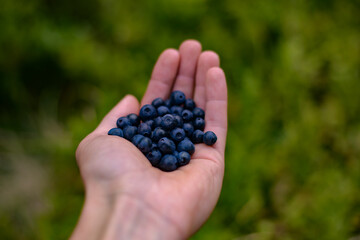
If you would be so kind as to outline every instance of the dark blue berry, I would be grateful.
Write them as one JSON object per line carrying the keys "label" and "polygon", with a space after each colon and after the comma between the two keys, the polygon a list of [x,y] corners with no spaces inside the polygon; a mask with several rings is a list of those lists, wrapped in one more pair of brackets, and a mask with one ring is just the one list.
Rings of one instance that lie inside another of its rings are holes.
{"label": "dark blue berry", "polygon": [[137,146],[137,147],[140,151],[144,153],[148,153],[151,149],[152,145],[152,142],[150,138],[144,137],[145,138],[141,139]]}
{"label": "dark blue berry", "polygon": [[168,107],[170,109],[172,105],[170,99],[168,99],[164,101],[164,105]]}
{"label": "dark blue berry", "polygon": [[199,129],[203,131],[205,126],[205,122],[203,118],[198,117],[194,120],[193,125],[195,129]]}
{"label": "dark blue berry", "polygon": [[143,135],[137,134],[136,136],[135,134],[131,140],[134,145],[137,146],[139,143],[144,137]]}
{"label": "dark blue berry", "polygon": [[161,98],[157,98],[152,101],[152,105],[156,108],[157,108],[165,104],[163,99]]}
{"label": "dark blue berry", "polygon": [[156,127],[152,133],[152,136],[151,137],[154,142],[157,142],[162,138],[167,136],[167,132],[163,129],[160,127]]}
{"label": "dark blue berry", "polygon": [[186,99],[184,104],[184,108],[185,108],[189,110],[193,110],[196,106],[195,102],[191,99]]}
{"label": "dark blue berry", "polygon": [[154,121],[154,127],[157,128],[155,127],[160,127],[161,125],[162,119],[163,118],[159,116],[155,118]]}
{"label": "dark blue berry", "polygon": [[184,103],[186,99],[184,93],[180,91],[174,91],[173,93],[172,91],[170,98],[171,104],[176,105],[180,105]]}
{"label": "dark blue berry", "polygon": [[185,131],[183,129],[179,128],[176,128],[172,130],[170,134],[170,136],[172,139],[173,140],[176,142],[178,142],[182,141],[185,137]]}
{"label": "dark blue berry", "polygon": [[177,150],[180,152],[185,151],[189,153],[191,156],[194,153],[195,149],[195,147],[193,143],[188,139],[185,139],[179,143],[177,147]]}
{"label": "dark blue berry", "polygon": [[157,166],[159,163],[161,159],[162,155],[160,151],[158,150],[153,150],[149,152],[146,156],[148,160],[149,160],[152,165],[153,166]]}
{"label": "dark blue berry", "polygon": [[205,117],[205,113],[203,109],[196,107],[192,110],[194,117],[198,117],[203,118]]}
{"label": "dark blue berry", "polygon": [[176,127],[182,128],[183,126],[183,121],[182,117],[181,117],[178,115],[173,115],[175,119],[177,124],[176,123]]}
{"label": "dark blue berry", "polygon": [[158,146],[161,152],[166,153],[164,154],[171,153],[174,151],[175,151],[176,147],[175,143],[173,141],[166,137],[161,138],[158,142]]}
{"label": "dark blue berry", "polygon": [[186,136],[188,136],[190,138],[192,136],[194,129],[193,125],[190,123],[184,123],[183,126],[183,128],[185,132]]}
{"label": "dark blue berry", "polygon": [[183,151],[179,153],[178,156],[178,165],[181,166],[187,165],[190,161],[191,157],[189,153],[184,151]]}
{"label": "dark blue berry", "polygon": [[123,130],[126,126],[130,126],[132,125],[130,121],[127,117],[122,117],[118,118],[118,119],[116,123],[118,128],[122,128]]}
{"label": "dark blue berry", "polygon": [[137,127],[133,126],[126,126],[123,130],[124,138],[130,141],[132,140],[130,139],[132,139],[135,134],[136,136],[137,131]]}
{"label": "dark blue berry", "polygon": [[150,126],[146,123],[140,123],[140,125],[138,127],[138,134],[140,134],[147,137],[151,137],[152,130]]}
{"label": "dark blue berry", "polygon": [[151,148],[151,150],[158,150],[158,146],[156,142],[155,144],[153,141]]}
{"label": "dark blue berry", "polygon": [[140,114],[139,114],[141,119],[144,121],[152,119],[156,117],[157,117],[157,112],[155,107],[149,104],[147,104],[143,106],[140,110]]}
{"label": "dark blue berry", "polygon": [[190,122],[193,118],[193,114],[190,110],[185,109],[185,111],[184,109],[182,113],[182,117],[184,121],[185,122]]}
{"label": "dark blue berry", "polygon": [[171,113],[177,115],[181,116],[183,109],[181,106],[172,106],[170,109]]}
{"label": "dark blue berry", "polygon": [[166,130],[170,130],[174,128],[177,124],[177,123],[173,115],[169,114],[167,114],[162,117],[161,127]]}
{"label": "dark blue berry", "polygon": [[210,131],[208,131],[204,134],[203,138],[203,142],[207,145],[211,146],[211,145],[215,144],[216,140],[217,142],[217,137],[214,132]]}
{"label": "dark blue berry", "polygon": [[160,162],[159,162],[158,166],[161,170],[166,171],[168,172],[173,171],[177,169],[177,160],[175,156],[168,154],[162,157]]}
{"label": "dark blue berry", "polygon": [[155,121],[153,120],[148,120],[144,122],[149,125],[151,128],[152,129],[156,128],[155,127]]}
{"label": "dark blue berry", "polygon": [[136,126],[138,126],[140,123],[140,117],[137,115],[133,113],[131,114],[130,114],[126,117],[130,120],[131,124],[131,125]]}
{"label": "dark blue berry", "polygon": [[203,140],[204,132],[198,129],[194,131],[192,135],[192,138],[191,139],[194,144],[201,143],[203,143]]}
{"label": "dark blue berry", "polygon": [[157,108],[157,112],[158,116],[165,116],[163,115],[168,114],[170,113],[170,109],[168,107],[164,106],[159,106],[161,107]]}
{"label": "dark blue berry", "polygon": [[178,159],[179,157],[179,152],[175,150],[172,154]]}
{"label": "dark blue berry", "polygon": [[123,137],[123,133],[122,129],[118,128],[113,128],[108,131],[108,135],[113,135],[121,137]]}

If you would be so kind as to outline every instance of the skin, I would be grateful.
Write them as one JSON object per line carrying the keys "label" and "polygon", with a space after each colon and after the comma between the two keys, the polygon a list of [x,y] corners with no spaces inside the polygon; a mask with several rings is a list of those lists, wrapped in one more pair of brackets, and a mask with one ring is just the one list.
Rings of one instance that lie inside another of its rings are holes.
{"label": "skin", "polygon": [[[76,159],[84,182],[86,195],[83,209],[80,218],[70,239],[187,239],[199,229],[209,217],[218,200],[221,190],[224,172],[224,156],[227,128],[227,90],[224,72],[219,66],[219,56],[213,51],[203,51],[200,42],[193,40],[185,40],[178,49],[166,49],[159,57],[155,65],[146,91],[141,101],[141,105],[134,96],[130,95],[125,96],[104,118],[97,128],[80,143],[76,152]],[[219,138],[213,147],[197,143],[196,150],[189,164],[171,172],[165,172],[153,167],[142,153],[131,143],[122,138],[107,135],[108,130],[114,127],[117,119],[131,113],[138,113],[141,106],[150,103],[155,98],[160,97],[167,99],[173,90],[180,90],[184,92],[187,98],[193,98],[199,107],[205,110],[206,131],[213,131]]]}

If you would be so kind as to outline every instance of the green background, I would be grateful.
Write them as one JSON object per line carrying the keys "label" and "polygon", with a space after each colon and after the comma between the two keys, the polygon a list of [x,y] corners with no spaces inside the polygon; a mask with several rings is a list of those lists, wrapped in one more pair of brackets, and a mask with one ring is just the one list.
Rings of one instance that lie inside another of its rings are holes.
{"label": "green background", "polygon": [[360,1],[324,0],[301,1],[225,0],[162,0],[140,1],[100,0],[0,0],[0,239],[66,239],[71,234],[80,212],[83,200],[83,187],[75,161],[74,152],[80,140],[93,130],[102,118],[127,92],[141,98],[158,55],[166,48],[177,48],[182,41],[189,38],[198,39],[205,49],[217,51],[228,80],[229,94],[229,128],[226,153],[226,169],[222,193],[217,206],[209,220],[192,239],[238,239],[242,240],[267,239],[360,239],[360,32]]}

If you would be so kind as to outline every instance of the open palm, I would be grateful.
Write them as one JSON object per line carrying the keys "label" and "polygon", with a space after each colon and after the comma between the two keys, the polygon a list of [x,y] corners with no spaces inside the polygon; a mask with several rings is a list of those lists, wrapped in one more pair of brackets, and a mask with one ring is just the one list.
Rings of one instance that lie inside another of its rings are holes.
{"label": "open palm", "polygon": [[[225,76],[219,65],[219,59],[216,53],[209,51],[202,52],[200,43],[193,40],[187,40],[181,44],[179,50],[167,49],[160,56],[156,63],[147,89],[142,100],[141,105],[147,104],[157,97],[167,99],[173,90],[179,90],[184,92],[187,98],[193,98],[197,105],[205,110],[206,114],[205,118],[206,124],[205,131],[214,131],[218,137],[216,144],[210,147],[203,144],[195,144],[195,151],[189,164],[171,172],[165,172],[153,167],[143,154],[130,142],[122,138],[107,135],[107,131],[116,126],[117,119],[130,113],[139,113],[140,105],[134,96],[128,95],[113,108],[105,117],[98,127],[82,141],[77,150],[77,161],[87,190],[93,185],[97,185],[104,193],[122,196],[128,198],[152,212],[176,230],[180,238],[187,238],[192,234],[204,223],[211,213],[217,202],[221,189],[224,170],[224,155],[227,127],[227,93]],[[104,233],[107,237],[112,238],[111,233]]]}

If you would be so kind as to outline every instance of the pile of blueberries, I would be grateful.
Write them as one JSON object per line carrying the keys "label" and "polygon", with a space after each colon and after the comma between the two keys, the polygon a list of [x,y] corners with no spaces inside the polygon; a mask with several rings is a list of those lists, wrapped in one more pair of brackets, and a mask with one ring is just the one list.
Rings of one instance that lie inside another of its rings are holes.
{"label": "pile of blueberries", "polygon": [[197,107],[195,103],[192,99],[186,99],[185,94],[180,91],[175,91],[171,93],[170,99],[164,100],[161,98],[154,99],[151,104],[144,105],[140,110],[139,116],[133,113],[118,119],[116,123],[117,127],[109,130],[108,134],[122,137],[132,142],[147,158],[153,166],[165,171],[173,171],[180,167],[189,163],[192,155],[195,151],[195,144],[200,143],[204,143],[209,146],[214,144],[217,139],[216,135],[211,131],[204,133],[205,123],[205,111]]}

